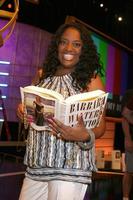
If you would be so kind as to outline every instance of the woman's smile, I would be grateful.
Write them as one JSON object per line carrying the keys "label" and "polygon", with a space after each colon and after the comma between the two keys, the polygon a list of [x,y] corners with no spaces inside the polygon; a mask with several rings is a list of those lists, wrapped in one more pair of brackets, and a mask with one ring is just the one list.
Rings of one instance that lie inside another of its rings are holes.
{"label": "woman's smile", "polygon": [[75,55],[69,54],[64,54],[63,56],[64,60],[69,61],[73,60],[74,56]]}

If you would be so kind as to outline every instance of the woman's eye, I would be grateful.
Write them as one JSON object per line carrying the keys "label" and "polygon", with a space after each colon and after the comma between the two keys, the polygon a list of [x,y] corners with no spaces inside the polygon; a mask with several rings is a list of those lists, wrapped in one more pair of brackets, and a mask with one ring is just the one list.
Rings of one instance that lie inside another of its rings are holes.
{"label": "woman's eye", "polygon": [[60,40],[59,44],[62,45],[66,45],[67,43],[68,42],[64,40]]}
{"label": "woman's eye", "polygon": [[74,48],[79,48],[83,45],[82,44],[78,42],[74,42],[73,45]]}

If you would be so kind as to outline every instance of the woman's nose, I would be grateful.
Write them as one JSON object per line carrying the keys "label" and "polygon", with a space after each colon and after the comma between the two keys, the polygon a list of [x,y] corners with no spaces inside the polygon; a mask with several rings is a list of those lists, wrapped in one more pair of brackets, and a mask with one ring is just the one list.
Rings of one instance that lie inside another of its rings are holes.
{"label": "woman's nose", "polygon": [[66,48],[68,50],[72,50],[73,48],[73,47],[72,43],[67,43]]}

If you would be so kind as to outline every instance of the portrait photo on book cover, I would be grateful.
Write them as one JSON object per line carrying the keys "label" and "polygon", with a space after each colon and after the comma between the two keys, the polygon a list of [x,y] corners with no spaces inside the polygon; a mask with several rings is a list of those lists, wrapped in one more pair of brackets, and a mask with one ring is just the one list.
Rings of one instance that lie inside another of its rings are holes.
{"label": "portrait photo on book cover", "polygon": [[26,121],[29,123],[34,123],[38,126],[47,126],[47,118],[49,118],[54,117],[55,101],[47,99],[44,99],[37,95],[32,94],[28,93],[25,96],[25,101],[26,105],[25,109],[26,113]]}

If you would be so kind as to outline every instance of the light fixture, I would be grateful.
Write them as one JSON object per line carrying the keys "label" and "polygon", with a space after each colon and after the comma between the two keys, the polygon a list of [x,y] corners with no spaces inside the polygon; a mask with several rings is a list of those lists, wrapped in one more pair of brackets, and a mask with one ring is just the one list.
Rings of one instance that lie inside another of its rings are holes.
{"label": "light fixture", "polygon": [[0,60],[0,64],[11,64],[9,63],[11,62],[7,61]]}
{"label": "light fixture", "polygon": [[6,95],[2,95],[1,97],[2,99],[6,99],[7,98]]}
{"label": "light fixture", "polygon": [[102,3],[100,3],[100,7],[104,7],[104,4]]}
{"label": "light fixture", "polygon": [[118,18],[118,21],[122,21],[123,19],[120,15]]}
{"label": "light fixture", "polygon": [[8,84],[4,84],[0,83],[0,87],[8,87]]}
{"label": "light fixture", "polygon": [[5,76],[9,76],[9,73],[4,72],[0,72],[0,75]]}
{"label": "light fixture", "polygon": [[[0,17],[3,18],[8,18],[10,19],[6,25],[0,29],[0,47],[4,45],[4,44],[8,39],[12,33],[14,29],[16,22],[17,17],[19,9],[19,0],[14,0],[14,4],[15,10],[14,12],[10,12],[5,10],[0,9]],[[5,33],[4,35],[3,37],[3,33]],[[4,4],[4,1],[3,2]]]}

